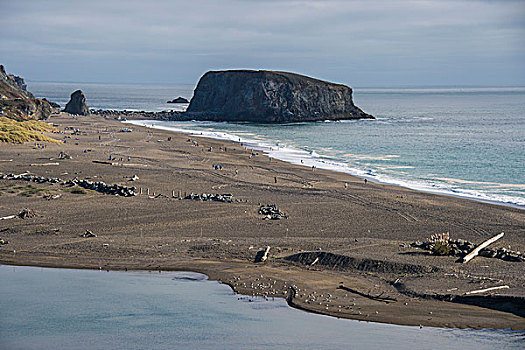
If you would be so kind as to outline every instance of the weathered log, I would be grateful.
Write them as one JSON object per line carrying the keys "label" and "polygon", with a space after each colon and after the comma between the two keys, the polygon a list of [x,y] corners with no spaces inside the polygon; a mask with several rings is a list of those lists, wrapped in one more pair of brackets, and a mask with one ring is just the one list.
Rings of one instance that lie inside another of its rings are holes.
{"label": "weathered log", "polygon": [[483,289],[466,292],[465,295],[468,295],[482,293],[494,290],[503,289],[508,289],[509,287],[508,285],[504,285],[502,286],[491,287],[489,288]]}
{"label": "weathered log", "polygon": [[501,233],[485,241],[479,245],[475,248],[462,259],[463,264],[468,262],[476,256],[478,255],[479,251],[498,240],[504,236],[504,232],[501,232]]}

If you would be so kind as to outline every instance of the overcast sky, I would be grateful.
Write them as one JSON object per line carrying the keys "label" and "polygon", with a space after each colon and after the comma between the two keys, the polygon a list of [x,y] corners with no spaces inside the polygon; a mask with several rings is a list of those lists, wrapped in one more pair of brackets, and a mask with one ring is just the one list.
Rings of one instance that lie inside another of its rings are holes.
{"label": "overcast sky", "polygon": [[525,85],[525,1],[412,1],[290,0],[145,0],[141,1],[129,0],[0,0],[0,62],[10,72],[24,76],[26,80],[39,81],[105,82],[128,83],[195,84],[203,73],[209,70],[240,68],[292,71],[353,86],[476,85]]}

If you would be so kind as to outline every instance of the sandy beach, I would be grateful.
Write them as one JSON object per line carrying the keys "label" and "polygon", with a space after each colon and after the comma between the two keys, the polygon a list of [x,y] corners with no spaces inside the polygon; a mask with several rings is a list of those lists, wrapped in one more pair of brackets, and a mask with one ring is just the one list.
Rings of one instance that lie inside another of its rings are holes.
{"label": "sandy beach", "polygon": [[[66,180],[75,178],[136,187],[139,195],[131,197],[112,195],[56,183],[0,179],[0,218],[17,214],[25,207],[37,214],[31,217],[0,220],[0,238],[10,243],[0,246],[0,264],[116,270],[188,270],[200,272],[229,285],[240,294],[287,298],[290,305],[304,310],[343,318],[408,325],[452,327],[525,329],[525,277],[523,263],[479,256],[466,264],[459,263],[457,257],[432,255],[427,251],[409,246],[414,241],[426,241],[432,234],[450,232],[451,238],[468,240],[477,244],[503,231],[506,235],[492,246],[523,252],[525,248],[525,212],[521,209],[419,192],[395,186],[371,183],[350,175],[289,164],[273,159],[234,143],[127,125],[103,116],[77,117],[62,113],[49,119],[57,131],[48,135],[67,142],[37,147],[34,142],[21,145],[0,144],[0,173],[29,174]],[[177,198],[191,193],[232,194],[236,202],[201,201]],[[266,220],[258,211],[261,204],[273,204],[288,216],[280,220]],[[253,263],[257,252],[270,246],[269,259],[264,263]],[[465,293],[498,286],[509,287],[470,295]],[[97,237],[81,237],[88,229]],[[329,256],[322,265],[314,259]],[[122,128],[132,128],[133,132],[122,132]]]}

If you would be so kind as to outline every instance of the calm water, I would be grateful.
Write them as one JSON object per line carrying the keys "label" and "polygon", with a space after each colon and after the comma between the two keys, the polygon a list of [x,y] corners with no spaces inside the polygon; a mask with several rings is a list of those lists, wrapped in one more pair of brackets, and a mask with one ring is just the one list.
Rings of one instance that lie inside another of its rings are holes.
{"label": "calm water", "polygon": [[193,94],[194,85],[161,86],[155,85],[102,84],[88,83],[58,83],[36,82],[28,82],[28,90],[38,97],[45,97],[49,100],[57,103],[64,107],[69,100],[71,93],[79,89],[84,92],[89,107],[95,109],[107,109],[143,111],[149,111],[178,110],[188,105],[184,104],[168,104],[167,101],[181,96],[190,100]]}
{"label": "calm water", "polygon": [[[266,151],[274,157],[295,163],[332,169],[411,188],[515,205],[525,208],[525,88],[451,88],[373,89],[355,89],[354,102],[364,110],[374,115],[378,119],[343,122],[324,122],[281,125],[266,125],[243,123],[181,122],[160,122],[147,124],[232,140],[240,140],[251,147]],[[155,111],[174,109],[174,105],[164,104],[166,100],[181,95],[190,99],[193,86],[158,86],[40,83],[29,83],[29,88],[38,96],[45,96],[64,105],[73,89],[81,88],[86,92],[88,103],[92,108],[134,109]]]}
{"label": "calm water", "polygon": [[[289,308],[283,300],[250,302],[241,300],[225,285],[203,279],[203,275],[187,273],[109,272],[4,266],[0,267],[0,349],[296,349],[406,349],[414,346],[420,349],[502,349],[523,348],[525,333],[521,332],[486,330],[482,331],[398,326],[338,319],[312,314]],[[186,280],[183,276],[191,276],[199,280]]]}

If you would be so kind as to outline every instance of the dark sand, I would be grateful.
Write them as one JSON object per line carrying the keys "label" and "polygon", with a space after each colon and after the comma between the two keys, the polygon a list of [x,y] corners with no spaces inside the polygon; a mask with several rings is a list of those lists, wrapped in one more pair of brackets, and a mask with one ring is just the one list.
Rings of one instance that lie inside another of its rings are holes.
{"label": "dark sand", "polygon": [[[118,132],[127,125],[101,117],[74,117],[62,114],[49,119],[62,131],[67,127],[79,128],[82,135],[52,134],[55,138],[72,137],[63,145],[48,144],[44,149],[34,147],[34,142],[22,145],[0,144],[0,172],[20,174],[28,171],[35,175],[85,179],[142,187],[144,194],[134,197],[111,196],[92,191],[77,195],[64,185],[31,183],[20,180],[0,180],[0,217],[16,214],[23,208],[30,208],[40,215],[31,218],[0,220],[0,238],[10,242],[0,247],[0,263],[7,264],[100,269],[189,270],[201,272],[232,286],[237,293],[287,297],[290,305],[311,311],[346,318],[409,325],[525,329],[524,307],[525,289],[524,263],[477,257],[466,265],[456,262],[457,258],[433,256],[422,250],[400,246],[417,240],[423,241],[433,234],[449,231],[453,239],[460,238],[478,243],[504,230],[506,236],[492,246],[525,250],[525,210],[455,198],[423,193],[394,186],[375,184],[344,174],[292,165],[260,155],[250,158],[251,151],[229,142],[197,138],[198,147],[187,141],[190,136],[132,126],[132,133]],[[351,257],[355,263],[346,265],[334,260],[334,264],[306,266],[283,258],[301,252],[327,252]],[[172,199],[170,194],[179,192],[232,193],[241,203],[206,202]],[[277,204],[290,218],[281,220],[265,220],[257,212],[260,204]],[[456,302],[441,301],[469,291],[507,284],[510,288],[479,294],[477,298],[458,298]],[[252,263],[257,251],[271,245],[270,258],[265,264]],[[110,154],[124,159],[111,165],[92,161],[107,161]],[[87,229],[99,235],[93,239],[80,237]],[[156,194],[166,195],[151,200],[146,195],[146,187]],[[68,153],[73,159],[56,159],[60,151]],[[60,198],[49,200],[42,198],[46,194],[61,194]],[[222,170],[212,170],[212,164],[222,164]],[[139,181],[127,181],[131,175],[138,175]]]}

